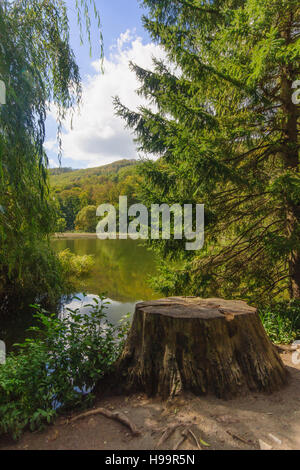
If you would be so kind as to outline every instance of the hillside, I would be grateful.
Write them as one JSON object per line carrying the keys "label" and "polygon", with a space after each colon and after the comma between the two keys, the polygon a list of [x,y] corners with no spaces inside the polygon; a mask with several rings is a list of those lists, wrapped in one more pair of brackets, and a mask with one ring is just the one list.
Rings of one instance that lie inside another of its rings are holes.
{"label": "hillside", "polygon": [[61,186],[65,187],[69,185],[75,186],[79,187],[86,183],[87,179],[89,179],[103,175],[108,175],[117,174],[123,169],[127,167],[137,166],[137,161],[133,159],[129,160],[123,159],[116,162],[92,168],[82,169],[74,169],[66,167],[50,169],[49,171],[51,184],[56,187]]}
{"label": "hillside", "polygon": [[[76,219],[80,211],[83,211],[83,218],[86,218],[86,212],[92,213],[93,209],[89,211],[90,206],[94,207],[104,203],[118,204],[119,195],[127,195],[130,204],[136,202],[136,192],[138,187],[137,160],[126,160],[124,159],[113,163],[93,168],[74,170],[70,168],[53,169],[49,170],[51,192],[54,197],[56,206],[59,216],[57,231],[83,230],[85,228],[81,225],[76,227]],[[86,231],[88,231],[88,226],[92,223],[91,221],[86,223]]]}

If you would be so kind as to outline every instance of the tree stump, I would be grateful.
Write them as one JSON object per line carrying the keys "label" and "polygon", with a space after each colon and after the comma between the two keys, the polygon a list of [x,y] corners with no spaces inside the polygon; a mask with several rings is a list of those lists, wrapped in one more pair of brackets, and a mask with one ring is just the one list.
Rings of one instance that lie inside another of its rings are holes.
{"label": "tree stump", "polygon": [[274,392],[287,382],[287,372],[278,353],[268,338],[255,308],[249,307],[244,301],[229,301],[221,299],[204,299],[192,297],[172,297],[155,301],[137,303],[131,329],[122,355],[117,366],[118,385],[128,392],[144,391],[149,396],[159,395],[164,399],[174,395],[183,390],[188,390],[199,395],[211,393],[220,398],[231,398],[252,391]]}

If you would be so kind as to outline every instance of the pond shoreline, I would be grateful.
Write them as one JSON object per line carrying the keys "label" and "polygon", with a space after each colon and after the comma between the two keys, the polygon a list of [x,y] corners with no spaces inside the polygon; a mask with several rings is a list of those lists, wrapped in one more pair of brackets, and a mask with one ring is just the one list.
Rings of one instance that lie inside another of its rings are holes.
{"label": "pond shoreline", "polygon": [[56,239],[61,239],[68,238],[68,239],[72,238],[76,239],[77,238],[91,238],[96,239],[97,237],[97,233],[88,233],[64,232],[62,233],[54,233],[51,238]]}

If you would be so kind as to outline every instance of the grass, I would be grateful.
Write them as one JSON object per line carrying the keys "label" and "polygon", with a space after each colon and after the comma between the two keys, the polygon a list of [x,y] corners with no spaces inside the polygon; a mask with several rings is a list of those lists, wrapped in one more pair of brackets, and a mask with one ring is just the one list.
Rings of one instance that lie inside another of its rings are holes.
{"label": "grass", "polygon": [[300,303],[299,299],[294,301],[286,302],[281,302],[267,306],[263,306],[259,308],[259,313],[265,329],[272,342],[276,344],[289,344],[298,339],[300,339]]}

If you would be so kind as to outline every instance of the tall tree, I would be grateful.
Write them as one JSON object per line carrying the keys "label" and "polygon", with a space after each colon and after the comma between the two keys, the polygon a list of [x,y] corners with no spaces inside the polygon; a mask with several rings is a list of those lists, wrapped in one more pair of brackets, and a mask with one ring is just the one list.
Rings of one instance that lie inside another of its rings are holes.
{"label": "tall tree", "polygon": [[93,205],[88,205],[80,210],[80,211],[77,215],[75,222],[75,227],[77,231],[87,232],[91,232],[91,233],[96,231],[97,222],[96,213],[97,207]]}
{"label": "tall tree", "polygon": [[[35,293],[44,294],[58,285],[58,268],[55,258],[48,245],[47,238],[54,226],[55,217],[48,197],[47,170],[48,161],[43,146],[45,135],[45,120],[51,103],[58,109],[58,131],[68,110],[72,110],[81,99],[81,86],[79,70],[69,43],[69,29],[66,2],[62,0],[25,0],[11,1],[5,0],[0,3],[0,78],[6,89],[6,104],[0,107],[0,291],[1,297],[9,291],[31,290]],[[88,32],[90,26],[89,5],[94,6],[94,1],[76,1],[80,25],[82,11]],[[100,18],[95,8],[96,18]]]}
{"label": "tall tree", "polygon": [[300,298],[300,187],[299,164],[299,107],[292,97],[296,80],[300,77],[300,9],[298,0],[143,0],[150,13],[144,18],[144,25],[155,41],[159,42],[166,52],[166,61],[154,60],[154,70],[150,71],[133,64],[133,68],[141,83],[140,93],[157,106],[143,107],[137,112],[129,111],[116,99],[117,111],[135,131],[140,148],[145,152],[157,154],[161,157],[157,163],[146,162],[144,169],[147,183],[144,192],[146,202],[182,202],[205,203],[206,209],[205,249],[195,254],[184,252],[184,244],[162,241],[159,246],[181,261],[174,268],[164,267],[159,282],[167,293],[221,294],[232,296],[263,298],[289,293],[291,298]]}

